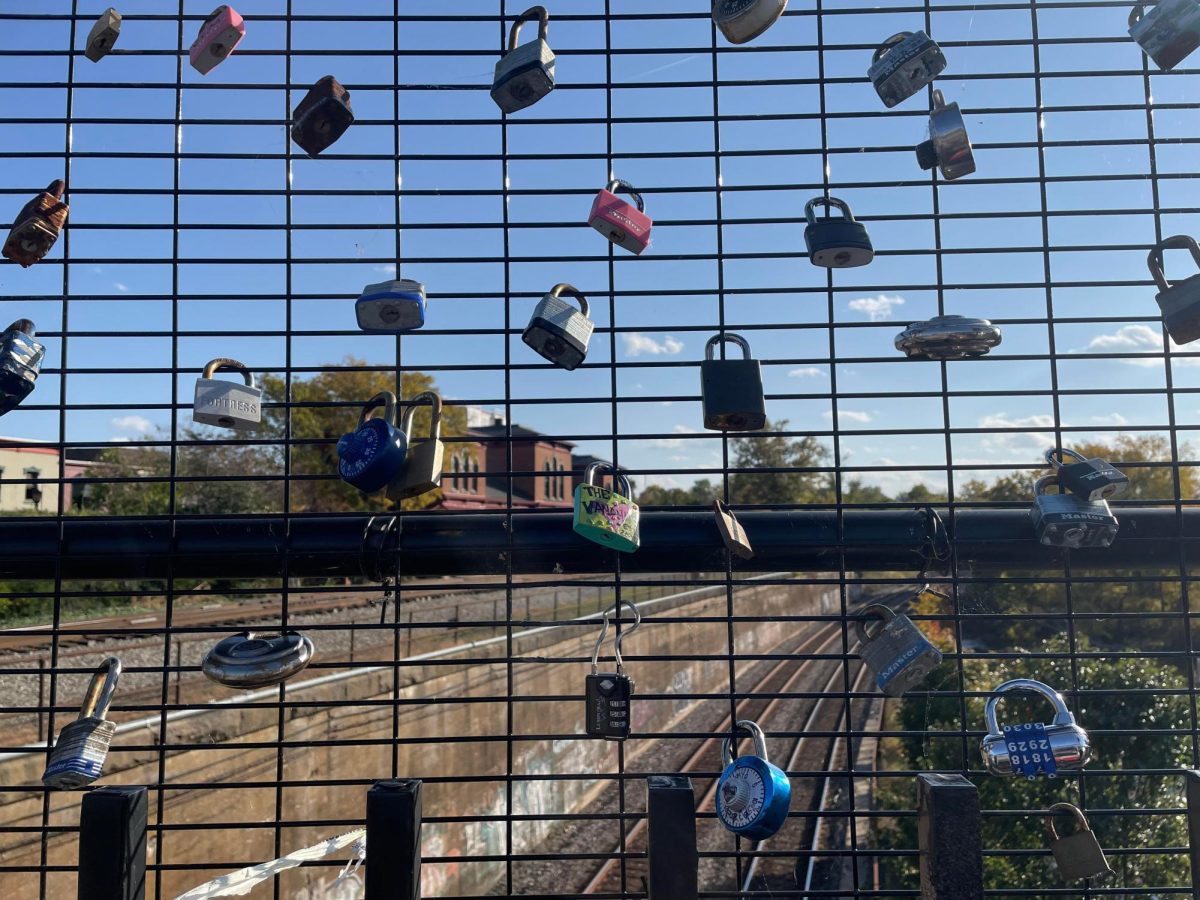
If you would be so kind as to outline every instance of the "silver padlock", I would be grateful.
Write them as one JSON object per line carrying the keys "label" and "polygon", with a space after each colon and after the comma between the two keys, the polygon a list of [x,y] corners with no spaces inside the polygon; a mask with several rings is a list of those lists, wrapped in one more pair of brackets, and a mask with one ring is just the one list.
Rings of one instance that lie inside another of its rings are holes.
{"label": "silver padlock", "polygon": [[[193,412],[193,422],[238,430],[250,430],[261,424],[261,408],[262,390],[256,386],[254,376],[242,362],[226,358],[217,358],[208,362],[203,371],[202,378],[196,381]],[[215,372],[224,370],[240,372],[246,384],[241,385],[231,381],[214,379]]]}
{"label": "silver padlock", "polygon": [[122,668],[120,660],[110,656],[98,667],[89,684],[77,719],[63,728],[51,752],[49,762],[42,776],[43,785],[53,789],[77,789],[93,783],[101,776],[115,731],[116,725],[105,718],[112,701]]}
{"label": "silver padlock", "polygon": [[35,340],[36,331],[34,323],[27,319],[20,319],[13,322],[0,337],[0,416],[15,408],[33,391],[45,353],[45,346]]}
{"label": "silver padlock", "polygon": [[893,35],[884,41],[875,51],[867,75],[887,108],[892,108],[915,94],[935,79],[948,65],[941,48],[923,31],[912,32],[906,31]]}
{"label": "silver padlock", "polygon": [[[857,635],[861,645],[858,652],[865,665],[876,675],[876,687],[889,696],[900,697],[917,685],[942,662],[942,655],[907,616],[900,614],[881,604],[872,604],[865,608],[855,623]],[[883,625],[872,633],[867,626],[867,619],[883,620]]]}
{"label": "silver padlock", "polygon": [[[438,488],[442,479],[444,444],[440,439],[442,402],[439,393],[428,391],[419,394],[411,399],[402,419],[402,429],[408,442],[408,455],[404,468],[397,479],[387,486],[386,497],[395,502],[420,496]],[[413,419],[419,406],[424,400],[432,404],[430,433],[427,440],[414,444],[412,440]]]}
{"label": "silver padlock", "polygon": [[1110,546],[1118,533],[1119,522],[1104,499],[1089,501],[1070,493],[1047,494],[1043,492],[1051,485],[1058,485],[1058,475],[1048,475],[1038,479],[1034,486],[1035,501],[1030,511],[1032,523],[1039,542],[1044,545],[1075,549]]}
{"label": "silver padlock", "polygon": [[[530,8],[520,15],[513,24],[509,34],[508,51],[496,64],[491,97],[504,113],[509,114],[531,106],[555,88],[555,55],[547,43],[549,14],[543,6],[537,5]],[[539,22],[538,39],[518,47],[519,35],[523,24],[536,18]]]}
{"label": "silver padlock", "polygon": [[313,643],[308,637],[294,631],[268,636],[259,635],[251,630],[223,639],[207,652],[202,662],[202,671],[209,679],[224,685],[237,688],[253,688],[277,684],[303,670],[311,660],[313,653]]}
{"label": "silver padlock", "polygon": [[1159,290],[1155,300],[1160,308],[1164,324],[1171,339],[1177,344],[1186,344],[1200,338],[1200,274],[1195,274],[1182,281],[1172,284],[1165,278],[1163,252],[1167,249],[1187,249],[1195,262],[1200,267],[1200,247],[1194,238],[1186,235],[1176,235],[1166,238],[1150,250],[1147,260],[1148,268]]}
{"label": "silver padlock", "polygon": [[787,6],[787,0],[713,0],[712,9],[712,19],[728,41],[734,44],[744,44],[759,36],[771,27],[783,14]]}
{"label": "silver padlock", "polygon": [[111,51],[120,33],[122,18],[121,14],[110,6],[98,19],[94,24],[88,36],[84,51],[84,55],[93,62],[97,62]]}
{"label": "silver padlock", "polygon": [[[522,335],[522,340],[539,354],[564,370],[574,370],[584,361],[594,326],[593,322],[588,318],[589,308],[586,297],[576,288],[570,284],[560,283],[544,296],[535,309],[527,326]],[[575,298],[579,304],[579,311],[559,296],[564,293]]]}
{"label": "silver padlock", "polygon": [[[1072,804],[1061,802],[1050,806],[1044,821],[1050,847],[1060,874],[1066,882],[1102,877],[1113,874],[1102,849],[1083,812]],[[1054,814],[1059,812],[1073,815],[1077,829],[1069,835],[1059,836],[1054,821]]]}
{"label": "silver padlock", "polygon": [[916,147],[917,160],[923,171],[939,167],[944,179],[953,180],[975,172],[976,168],[971,145],[964,121],[957,103],[946,104],[942,92],[935,89],[933,93],[933,110],[930,115],[929,124],[930,139]]}
{"label": "silver padlock", "polygon": [[955,315],[935,316],[929,320],[911,324],[894,339],[895,347],[910,358],[929,360],[953,360],[982,357],[1002,341],[1001,330],[988,320]]}
{"label": "silver padlock", "polygon": [[1161,0],[1146,13],[1143,3],[1137,3],[1131,10],[1128,20],[1130,35],[1163,71],[1169,71],[1200,46],[1200,4],[1193,0]]}
{"label": "silver padlock", "polygon": [[[1040,771],[1053,778],[1058,771],[1077,771],[1082,769],[1091,758],[1091,743],[1086,731],[1077,725],[1061,694],[1043,683],[1030,679],[1013,679],[998,686],[986,704],[984,717],[989,732],[980,745],[983,762],[990,775],[1010,776],[1020,772],[1032,780]],[[997,719],[997,705],[1005,694],[1017,691],[1039,694],[1054,705],[1055,715],[1052,724],[1031,723],[1000,726]]]}

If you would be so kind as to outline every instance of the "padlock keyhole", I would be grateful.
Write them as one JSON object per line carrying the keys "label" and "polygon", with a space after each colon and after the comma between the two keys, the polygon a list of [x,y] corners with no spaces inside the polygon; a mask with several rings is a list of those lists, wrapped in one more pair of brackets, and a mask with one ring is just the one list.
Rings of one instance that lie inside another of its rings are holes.
{"label": "padlock keyhole", "polygon": [[235,423],[233,419],[228,417],[220,417],[218,420],[218,424],[223,427],[233,427]]}

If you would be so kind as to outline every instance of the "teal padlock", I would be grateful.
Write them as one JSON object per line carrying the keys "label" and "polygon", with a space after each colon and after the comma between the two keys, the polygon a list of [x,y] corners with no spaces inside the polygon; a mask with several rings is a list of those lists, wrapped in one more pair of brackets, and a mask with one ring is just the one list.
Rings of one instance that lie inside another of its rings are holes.
{"label": "teal padlock", "polygon": [[[575,488],[573,528],[575,532],[590,540],[623,552],[635,552],[640,544],[639,522],[640,518],[639,506],[629,496],[632,492],[628,479],[619,473],[611,463],[597,461],[588,465],[584,473],[583,482]],[[611,472],[618,491],[607,489],[594,483],[601,470]]]}

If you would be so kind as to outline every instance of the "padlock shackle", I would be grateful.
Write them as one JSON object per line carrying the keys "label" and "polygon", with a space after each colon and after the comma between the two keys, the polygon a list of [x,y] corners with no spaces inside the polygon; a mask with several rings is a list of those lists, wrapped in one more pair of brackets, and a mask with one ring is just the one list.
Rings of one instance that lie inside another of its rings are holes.
{"label": "padlock shackle", "polygon": [[1054,814],[1058,812],[1070,814],[1074,817],[1079,831],[1090,831],[1089,823],[1083,812],[1072,804],[1065,802],[1057,802],[1049,807],[1044,819],[1047,834],[1051,841],[1059,841],[1060,837],[1054,824]]}
{"label": "padlock shackle", "polygon": [[[765,736],[761,728],[754,721],[746,719],[737,721],[733,733],[733,737],[740,737],[739,732],[746,732],[752,737],[754,745],[754,755],[764,762],[769,762],[767,751]],[[733,761],[733,746],[731,737],[726,737],[723,742],[722,751],[723,766],[728,767]]]}
{"label": "padlock shackle", "polygon": [[1131,9],[1127,21],[1130,28],[1136,25],[1144,15],[1143,3],[1136,3]]}
{"label": "padlock shackle", "polygon": [[1052,484],[1061,487],[1056,473],[1043,476],[1039,478],[1034,482],[1033,489],[1035,497],[1045,495],[1047,488]]}
{"label": "padlock shackle", "polygon": [[402,421],[402,428],[407,439],[411,440],[411,431],[414,418],[417,410],[422,401],[428,400],[432,407],[429,440],[439,440],[441,431],[442,400],[438,393],[431,391],[426,391],[416,395],[408,401],[409,405],[404,413]]}
{"label": "padlock shackle", "polygon": [[1161,293],[1170,289],[1171,285],[1164,275],[1163,251],[1169,249],[1185,249],[1189,250],[1198,267],[1200,267],[1200,246],[1193,237],[1185,235],[1175,235],[1165,239],[1153,247],[1149,252],[1147,259],[1147,266]]}
{"label": "padlock shackle", "polygon": [[523,12],[514,22],[509,32],[508,52],[514,51],[518,46],[520,32],[525,22],[531,21],[536,17],[539,21],[539,40],[546,41],[548,37],[548,24],[549,14],[545,7],[536,5]]}
{"label": "padlock shackle", "polygon": [[[834,197],[816,197],[807,202],[805,208],[805,217],[810,225],[816,225],[816,207],[823,206],[828,209],[836,208],[842,211],[844,221],[856,222],[849,206],[846,202]],[[827,214],[826,218],[833,218]]]}
{"label": "padlock shackle", "polygon": [[77,719],[94,718],[104,719],[111,704],[122,669],[121,660],[116,657],[108,657],[98,666],[89,683]]}
{"label": "padlock shackle", "polygon": [[572,285],[567,283],[559,283],[554,286],[550,293],[551,296],[558,298],[564,293],[578,301],[582,314],[586,319],[589,315],[589,306],[586,297],[576,288]]}
{"label": "padlock shackle", "polygon": [[1088,462],[1087,458],[1075,451],[1065,448],[1050,448],[1045,452],[1044,456],[1047,463],[1057,471],[1065,465],[1065,458],[1068,456],[1079,462]]}
{"label": "padlock shackle", "polygon": [[215,8],[213,12],[205,19],[201,27],[201,30],[219,17],[223,11],[227,9],[229,5],[223,4]]}
{"label": "padlock shackle", "polygon": [[584,469],[583,481],[590,486],[596,486],[595,480],[598,473],[602,470],[608,471],[612,476],[618,492],[623,496],[632,500],[632,489],[628,478],[620,473],[612,463],[601,461],[596,461],[591,463]]}
{"label": "padlock shackle", "polygon": [[1015,691],[1020,691],[1037,694],[1050,701],[1055,707],[1055,715],[1052,725],[1058,726],[1075,725],[1074,715],[1069,711],[1062,695],[1047,685],[1032,679],[1021,678],[1008,681],[999,686],[994,690],[985,707],[985,722],[988,728],[988,737],[1003,737],[1003,732],[997,721],[997,705],[1004,694]]}
{"label": "padlock shackle", "polygon": [[216,358],[208,362],[204,368],[202,378],[211,380],[217,371],[237,371],[242,375],[247,387],[256,388],[254,375],[243,362],[230,358]]}
{"label": "padlock shackle", "polygon": [[869,643],[879,634],[878,630],[874,635],[868,632],[867,625],[873,621],[882,621],[884,628],[897,617],[897,613],[883,604],[872,604],[863,609],[860,617],[855,620],[855,628],[858,639],[864,646]]}
{"label": "padlock shackle", "polygon": [[373,410],[379,406],[383,407],[383,419],[388,425],[396,426],[396,414],[397,398],[393,392],[385,390],[378,393],[365,403],[360,413],[358,424],[359,428],[366,422]]}
{"label": "padlock shackle", "polygon": [[932,93],[933,113],[945,108],[947,105],[945,102],[943,94],[940,89],[934,89]]}
{"label": "padlock shackle", "polygon": [[748,341],[740,335],[735,333],[728,332],[715,335],[707,341],[705,349],[705,360],[710,361],[714,359],[714,354],[717,344],[725,342],[730,342],[739,346],[743,351],[745,359],[750,359],[750,347]]}
{"label": "padlock shackle", "polygon": [[6,331],[11,332],[15,331],[21,333],[30,338],[36,337],[36,329],[32,320],[22,318],[15,321],[9,325]]}
{"label": "padlock shackle", "polygon": [[628,182],[620,179],[612,179],[607,184],[605,189],[610,193],[626,193],[633,199],[639,211],[644,213],[645,209],[644,201],[634,186]]}
{"label": "padlock shackle", "polygon": [[915,33],[908,30],[894,34],[881,43],[875,51],[872,58],[872,63],[876,62],[896,44],[900,43]]}
{"label": "padlock shackle", "polygon": [[598,660],[601,647],[608,633],[610,613],[616,612],[621,604],[627,605],[634,615],[634,622],[631,627],[617,634],[614,641],[614,654],[616,662],[617,674],[623,674],[623,659],[621,651],[621,645],[623,640],[639,628],[642,620],[640,611],[634,602],[624,598],[605,610],[602,619],[602,631],[594,646],[591,661],[592,674],[596,674],[598,669]]}

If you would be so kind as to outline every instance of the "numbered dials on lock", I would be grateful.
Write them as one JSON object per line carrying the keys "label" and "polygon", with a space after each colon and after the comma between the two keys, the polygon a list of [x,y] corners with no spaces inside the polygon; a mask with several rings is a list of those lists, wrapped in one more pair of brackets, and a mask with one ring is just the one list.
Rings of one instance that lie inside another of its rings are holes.
{"label": "numbered dials on lock", "polygon": [[766,784],[761,774],[757,769],[745,765],[732,770],[719,786],[717,799],[718,815],[729,829],[742,829],[748,827],[761,818],[765,807]]}

